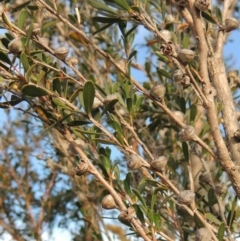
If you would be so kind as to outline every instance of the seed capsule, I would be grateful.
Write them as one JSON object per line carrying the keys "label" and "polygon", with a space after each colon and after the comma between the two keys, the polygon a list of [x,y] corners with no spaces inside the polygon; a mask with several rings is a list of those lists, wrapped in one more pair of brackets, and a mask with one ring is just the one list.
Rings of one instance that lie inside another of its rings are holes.
{"label": "seed capsule", "polygon": [[158,85],[157,85],[153,87],[152,88],[150,92],[150,95],[157,99],[163,99],[164,96],[166,92],[166,87],[164,85],[160,84]]}
{"label": "seed capsule", "polygon": [[237,129],[234,133],[234,138],[239,141],[240,141],[240,129]]}
{"label": "seed capsule", "polygon": [[150,163],[151,167],[160,172],[162,172],[167,164],[168,160],[165,156],[160,156],[156,158]]}
{"label": "seed capsule", "polygon": [[163,43],[160,47],[160,52],[164,55],[173,56],[175,57],[176,56],[175,47],[174,45],[171,41],[167,43]]}
{"label": "seed capsule", "polygon": [[114,199],[113,199],[112,195],[109,194],[105,196],[102,200],[102,208],[109,210],[111,209],[115,209],[117,206]]}
{"label": "seed capsule", "polygon": [[178,196],[178,199],[179,203],[186,204],[186,205],[191,204],[194,202],[195,197],[195,193],[189,190],[184,190],[180,192]]}
{"label": "seed capsule", "polygon": [[49,39],[44,37],[40,38],[39,37],[39,42],[41,42],[37,44],[37,47],[41,49],[44,49],[45,45],[47,48],[49,44]]}
{"label": "seed capsule", "polygon": [[137,154],[132,154],[127,160],[127,165],[130,170],[134,170],[139,168],[142,167],[142,162],[140,158]]}
{"label": "seed capsule", "polygon": [[66,63],[70,66],[74,66],[73,67],[77,65],[78,63],[78,58],[74,57],[69,57],[66,59]]}
{"label": "seed capsule", "polygon": [[184,74],[182,70],[178,69],[174,71],[173,76],[173,80],[177,82],[177,83],[182,81],[183,75]]}
{"label": "seed capsule", "polygon": [[195,7],[201,11],[206,11],[208,8],[210,4],[209,0],[195,0]]}
{"label": "seed capsule", "polygon": [[14,54],[18,54],[22,52],[23,48],[22,50],[22,42],[20,38],[18,38],[13,40],[8,44],[8,48],[10,52]]}
{"label": "seed capsule", "polygon": [[161,30],[160,33],[164,38],[165,41],[167,42],[171,41],[172,36],[170,31],[168,30]]}
{"label": "seed capsule", "polygon": [[196,231],[195,241],[211,241],[212,239],[211,240],[211,235],[209,231],[207,231],[209,230],[205,228],[201,228]]}
{"label": "seed capsule", "polygon": [[190,125],[187,125],[181,129],[179,133],[179,137],[181,141],[189,141],[194,139],[195,137],[195,131],[194,127]]}
{"label": "seed capsule", "polygon": [[75,169],[75,171],[77,176],[81,176],[82,175],[88,171],[88,165],[89,167],[88,162],[89,161],[85,159],[81,159],[79,162],[79,163]]}
{"label": "seed capsule", "polygon": [[203,183],[209,184],[211,181],[211,176],[210,172],[206,172],[202,173],[199,177],[199,181]]}
{"label": "seed capsule", "polygon": [[66,56],[67,57],[69,50],[67,47],[60,47],[56,49],[55,49],[54,53],[56,57],[60,59],[61,60],[65,60]]}
{"label": "seed capsule", "polygon": [[231,18],[227,18],[225,21],[225,27],[227,32],[233,31],[234,30],[238,28],[239,26],[239,22],[236,18],[230,17]]}
{"label": "seed capsule", "polygon": [[222,195],[226,193],[227,191],[227,186],[223,183],[218,183],[215,187],[215,191],[220,195]]}
{"label": "seed capsule", "polygon": [[[41,27],[40,26],[38,23],[33,23],[33,29],[32,33],[36,35],[38,35],[40,32]],[[29,25],[26,29],[26,31],[28,31],[31,25]]]}
{"label": "seed capsule", "polygon": [[191,61],[194,57],[195,55],[194,51],[193,51],[189,49],[181,49],[178,54],[179,57],[183,63],[187,63]]}
{"label": "seed capsule", "polygon": [[232,79],[234,80],[237,76],[238,74],[238,71],[236,70],[231,70],[227,73],[227,77],[230,82]]}
{"label": "seed capsule", "polygon": [[191,85],[190,78],[187,74],[184,74],[182,79],[180,83],[183,87],[184,88],[186,88],[190,86]]}
{"label": "seed capsule", "polygon": [[134,207],[130,207],[125,211],[121,211],[121,212],[118,218],[121,220],[126,221],[131,221],[134,217],[136,213],[135,214],[135,210]]}
{"label": "seed capsule", "polygon": [[[187,123],[187,119],[185,114],[183,112],[179,111],[173,111],[172,113],[176,119],[184,123],[185,125]],[[175,123],[171,118],[170,121],[172,124],[176,124]]]}

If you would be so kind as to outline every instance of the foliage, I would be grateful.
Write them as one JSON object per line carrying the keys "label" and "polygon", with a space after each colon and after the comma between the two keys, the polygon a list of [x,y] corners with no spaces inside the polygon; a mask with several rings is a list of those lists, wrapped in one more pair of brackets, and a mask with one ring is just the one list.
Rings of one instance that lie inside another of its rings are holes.
{"label": "foliage", "polygon": [[[232,0],[217,4],[199,0],[153,1],[130,0],[46,1],[14,1],[4,0],[2,4],[1,26],[4,30],[4,35],[1,39],[0,68],[2,99],[0,106],[7,114],[8,125],[2,131],[0,200],[2,236],[7,233],[15,240],[42,240],[44,231],[52,232],[57,224],[64,229],[73,223],[72,240],[111,240],[111,235],[117,235],[122,241],[139,236],[144,240],[223,240],[235,240],[238,234],[240,185],[239,160],[239,137],[237,105],[235,96],[239,82],[238,71],[226,68],[222,54],[224,45],[230,32],[238,28],[238,20],[230,16],[239,15],[239,5]],[[148,32],[142,47],[136,44],[136,39],[142,37],[143,26]],[[12,108],[23,114],[11,120]],[[112,215],[111,225],[104,217]],[[137,70],[143,81],[135,74]],[[144,57],[144,63],[137,62]]]}

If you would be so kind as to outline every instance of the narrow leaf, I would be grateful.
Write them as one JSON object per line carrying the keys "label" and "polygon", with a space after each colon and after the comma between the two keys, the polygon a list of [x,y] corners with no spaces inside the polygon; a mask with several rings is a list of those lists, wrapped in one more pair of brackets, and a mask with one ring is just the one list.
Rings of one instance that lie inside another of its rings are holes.
{"label": "narrow leaf", "polygon": [[183,142],[182,145],[182,149],[186,162],[190,161],[189,160],[189,153],[188,146],[186,142]]}
{"label": "narrow leaf", "polygon": [[61,96],[62,96],[61,83],[59,79],[60,78],[56,78],[55,80],[54,78],[52,85],[53,83],[53,91],[55,91]]}
{"label": "narrow leaf", "polygon": [[107,24],[100,28],[96,31],[92,34],[95,35],[96,35],[96,34],[103,31],[113,25],[115,23],[110,23],[108,24]]}
{"label": "narrow leaf", "polygon": [[103,3],[99,1],[93,0],[88,0],[88,3],[93,7],[99,10],[101,10],[109,13],[116,14],[118,13],[111,8]]}
{"label": "narrow leaf", "polygon": [[71,102],[72,103],[77,97],[80,91],[82,91],[82,87],[78,87],[80,88],[77,88],[71,96],[70,95],[69,102]]}
{"label": "narrow leaf", "polygon": [[90,81],[89,81],[85,83],[83,90],[83,98],[84,106],[85,110],[88,115],[91,115],[91,112],[94,100],[95,95],[95,91],[94,84]]}
{"label": "narrow leaf", "polygon": [[212,16],[211,13],[204,11],[206,12],[200,12],[202,13],[202,17],[206,19],[208,21],[212,23],[217,24],[218,21],[217,21],[216,17]]}
{"label": "narrow leaf", "polygon": [[146,209],[147,207],[147,206],[145,202],[145,201],[141,195],[138,191],[139,190],[133,189],[132,190],[137,197],[138,197],[139,201],[143,204]]}
{"label": "narrow leaf", "polygon": [[190,121],[194,121],[196,117],[197,113],[197,109],[196,105],[191,105],[190,114]]}
{"label": "narrow leaf", "polygon": [[34,97],[44,96],[49,94],[49,92],[45,89],[41,87],[35,85],[29,84],[28,85],[24,85],[22,89],[22,92],[26,95]]}
{"label": "narrow leaf", "polygon": [[88,121],[72,121],[68,123],[67,122],[67,126],[73,126],[71,127],[76,126],[78,126],[90,124],[92,123]]}
{"label": "narrow leaf", "polygon": [[27,72],[29,68],[29,63],[27,55],[23,52],[20,56],[20,59],[23,66],[25,72]]}
{"label": "narrow leaf", "polygon": [[19,99],[21,98],[17,99],[5,102],[1,102],[0,104],[0,108],[5,109],[9,108],[18,104],[23,101],[23,99]]}
{"label": "narrow leaf", "polygon": [[28,18],[28,14],[27,10],[23,9],[20,13],[18,19],[18,27],[21,29],[23,29],[24,25],[26,21],[27,16]]}
{"label": "narrow leaf", "polygon": [[224,234],[226,225],[223,223],[222,223],[219,228],[218,231],[217,237],[219,241],[223,241]]}
{"label": "narrow leaf", "polygon": [[0,60],[10,65],[11,65],[11,62],[7,55],[0,51]]}
{"label": "narrow leaf", "polygon": [[59,99],[57,98],[52,98],[52,102],[57,106],[60,108],[67,110],[73,111],[71,110],[73,109],[68,106],[63,102]]}
{"label": "narrow leaf", "polygon": [[161,69],[157,68],[157,71],[159,74],[168,78],[171,78],[171,74],[166,71],[163,69]]}
{"label": "narrow leaf", "polygon": [[113,108],[113,107],[118,101],[119,100],[115,99],[111,101],[106,105],[106,106],[102,112],[101,115],[101,117],[106,113]]}
{"label": "narrow leaf", "polygon": [[24,4],[19,5],[11,10],[11,14],[12,13],[16,12],[22,9],[23,8],[27,7],[31,1],[27,1],[27,2],[22,3]]}
{"label": "narrow leaf", "polygon": [[93,17],[93,20],[101,23],[113,23],[111,24],[116,23],[122,21],[120,18],[113,18],[99,17]]}
{"label": "narrow leaf", "polygon": [[128,4],[126,0],[113,0],[113,3],[114,1],[117,5],[126,10],[129,12],[132,12],[132,9],[131,8]]}
{"label": "narrow leaf", "polygon": [[69,37],[75,40],[76,41],[81,43],[85,45],[86,47],[88,45],[87,40],[76,32],[72,31],[71,33],[70,31]]}

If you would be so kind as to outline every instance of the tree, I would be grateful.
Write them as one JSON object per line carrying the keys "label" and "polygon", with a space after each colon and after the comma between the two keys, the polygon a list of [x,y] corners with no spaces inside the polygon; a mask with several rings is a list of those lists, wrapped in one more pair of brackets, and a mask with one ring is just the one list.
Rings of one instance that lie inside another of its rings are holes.
{"label": "tree", "polygon": [[[138,237],[144,240],[234,240],[238,237],[240,211],[238,201],[240,196],[238,104],[238,95],[239,78],[238,71],[231,68],[223,57],[223,49],[231,32],[238,28],[239,2],[232,0],[220,2],[196,0],[145,1],[135,0],[42,1],[14,1],[4,0],[2,4],[1,27],[6,30],[1,41],[0,68],[2,99],[0,106],[6,112],[6,127],[2,130],[0,199],[1,235],[9,234],[13,240],[43,240],[43,232],[52,233],[56,224],[66,230],[71,223],[72,240],[111,240],[111,233],[123,240]],[[144,56],[144,66],[137,61],[146,49],[133,43],[135,39],[141,37],[141,25],[150,33],[144,41],[148,51]],[[132,76],[135,69],[145,77],[143,82]],[[111,224],[105,217],[112,217]],[[17,111],[19,115],[13,114],[12,109]]]}

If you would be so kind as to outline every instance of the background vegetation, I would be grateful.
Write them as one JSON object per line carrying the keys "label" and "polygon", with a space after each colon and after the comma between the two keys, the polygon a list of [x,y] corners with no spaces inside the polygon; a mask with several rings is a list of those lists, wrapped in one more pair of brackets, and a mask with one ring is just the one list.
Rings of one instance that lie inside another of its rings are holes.
{"label": "background vegetation", "polygon": [[238,89],[240,82],[239,72],[231,67],[232,60],[226,62],[223,57],[223,49],[231,32],[239,27],[239,2],[232,0],[216,1],[200,0],[171,0],[167,1],[131,0],[27,1],[23,0],[13,1],[1,1],[1,24],[2,32],[0,57],[1,99],[2,116],[6,117],[1,133],[0,172],[0,213],[1,239],[8,233],[12,240],[44,240],[44,233],[48,233],[49,239],[57,226],[71,233],[71,240],[234,240],[239,236],[239,222],[240,212],[238,200],[240,193],[239,155],[240,145]]}

